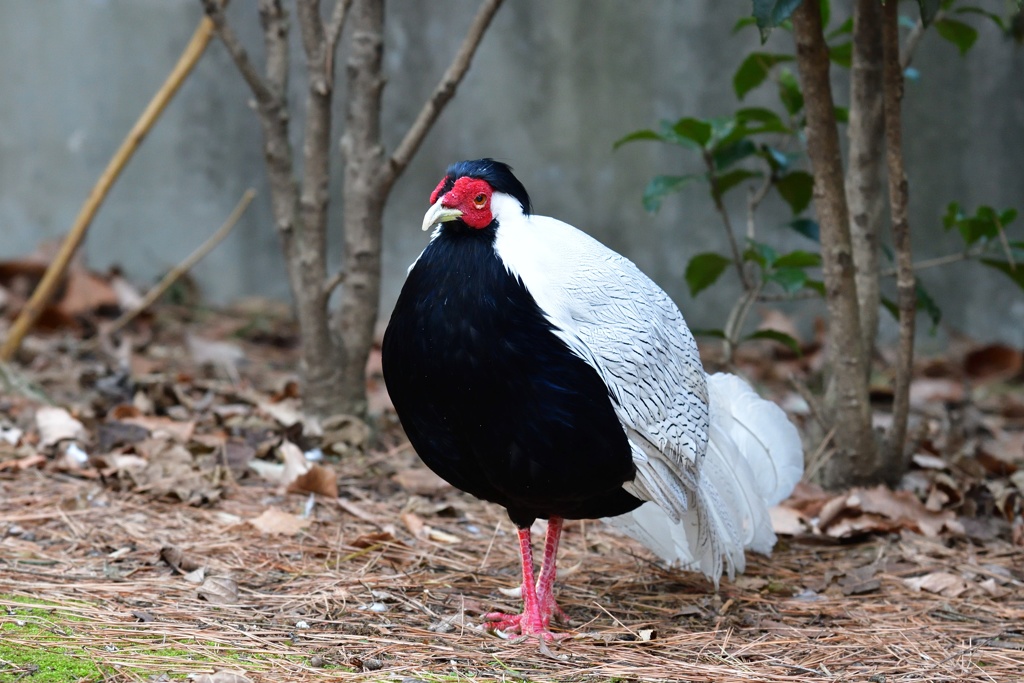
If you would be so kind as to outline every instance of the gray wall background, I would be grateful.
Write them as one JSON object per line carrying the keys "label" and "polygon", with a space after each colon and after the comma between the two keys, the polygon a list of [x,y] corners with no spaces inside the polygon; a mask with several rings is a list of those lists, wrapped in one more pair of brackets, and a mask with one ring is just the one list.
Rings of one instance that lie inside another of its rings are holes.
{"label": "gray wall background", "polygon": [[[391,310],[407,266],[427,241],[418,228],[430,192],[450,161],[491,155],[510,162],[531,192],[537,211],[575,224],[631,258],[674,297],[694,327],[720,326],[738,291],[733,285],[712,289],[691,301],[681,274],[690,255],[725,246],[722,228],[703,186],[669,199],[657,216],[643,212],[641,191],[652,174],[694,171],[695,159],[680,149],[640,142],[613,152],[612,142],[630,131],[683,115],[710,116],[736,108],[730,78],[745,52],[758,44],[756,31],[729,32],[750,3],[707,0],[510,0],[499,12],[462,86],[392,195],[386,214],[383,316]],[[0,259],[17,257],[66,232],[87,193],[130,126],[166,76],[201,16],[198,0],[3,0],[0,4]],[[249,94],[222,46],[215,41],[119,181],[91,228],[85,249],[89,264],[100,269],[117,262],[139,283],[148,283],[184,257],[221,223],[246,187],[255,185],[260,195],[232,236],[193,271],[207,298],[222,303],[248,294],[288,298],[286,280],[270,215],[256,116],[247,106]],[[926,37],[914,61],[923,78],[907,85],[905,133],[914,241],[918,259],[951,252],[959,242],[941,233],[940,218],[947,201],[1024,208],[1024,51],[1002,40],[993,26],[972,20],[982,35],[967,59],[933,33]],[[396,144],[456,50],[478,4],[469,0],[395,0],[388,5],[384,129],[389,146]],[[968,263],[921,273],[952,327],[978,337],[1024,345],[1024,297],[1002,276]],[[262,54],[254,1],[238,0],[230,8],[234,25],[258,60]],[[788,248],[810,245],[777,227],[787,216],[783,206],[769,203],[759,221],[763,239],[781,234]],[[302,104],[301,59],[295,52],[292,101]],[[744,193],[733,192],[731,209],[736,222],[744,221]],[[790,308],[805,322],[821,310],[806,303]],[[749,104],[775,103],[770,88],[747,98]],[[767,49],[788,49],[789,35],[777,31]],[[331,235],[335,261],[340,237]],[[1002,0],[985,0],[996,11]]]}

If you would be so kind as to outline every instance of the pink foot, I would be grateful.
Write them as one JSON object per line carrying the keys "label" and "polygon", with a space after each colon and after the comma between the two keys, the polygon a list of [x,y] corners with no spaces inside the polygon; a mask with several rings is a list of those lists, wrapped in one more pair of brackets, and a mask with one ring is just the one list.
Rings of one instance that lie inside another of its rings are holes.
{"label": "pink foot", "polygon": [[484,618],[488,628],[495,631],[518,633],[522,636],[537,636],[541,642],[566,638],[570,634],[554,634],[548,629],[553,616],[566,624],[570,620],[565,612],[557,605],[553,593],[553,585],[555,577],[555,558],[562,527],[562,519],[553,516],[549,521],[544,558],[539,579],[534,582],[532,551],[530,543],[530,532],[528,528],[519,530],[519,535],[523,574],[522,593],[525,607],[521,614],[510,614],[499,612],[487,613]]}
{"label": "pink foot", "polygon": [[545,641],[555,641],[570,637],[568,633],[553,633],[549,629],[550,616],[544,617],[536,615],[531,619],[526,613],[518,614],[510,614],[499,612],[493,612],[485,615],[484,619],[489,630],[512,633],[516,633],[524,637],[536,637]]}

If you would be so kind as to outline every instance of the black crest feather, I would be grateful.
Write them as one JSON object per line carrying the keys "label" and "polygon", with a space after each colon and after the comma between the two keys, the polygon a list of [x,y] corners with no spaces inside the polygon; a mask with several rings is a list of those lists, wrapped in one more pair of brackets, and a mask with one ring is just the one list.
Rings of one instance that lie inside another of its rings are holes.
{"label": "black crest feather", "polygon": [[445,191],[449,189],[459,177],[471,177],[486,181],[495,191],[507,194],[518,200],[525,214],[529,215],[532,210],[530,198],[523,184],[516,178],[508,164],[488,158],[473,160],[466,160],[453,163],[448,168],[446,174],[447,179]]}

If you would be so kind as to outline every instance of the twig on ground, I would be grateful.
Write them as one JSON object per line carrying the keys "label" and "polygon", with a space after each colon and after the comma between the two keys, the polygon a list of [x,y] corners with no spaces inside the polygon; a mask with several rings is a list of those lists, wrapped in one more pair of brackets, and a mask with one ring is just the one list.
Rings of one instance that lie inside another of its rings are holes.
{"label": "twig on ground", "polygon": [[202,55],[210,41],[214,31],[214,25],[210,18],[203,17],[188,44],[165,81],[128,134],[108,164],[88,196],[58,253],[47,269],[42,279],[18,316],[0,350],[0,361],[11,360],[22,341],[54,294],[71,260],[84,238],[88,228],[108,193],[135,152]]}
{"label": "twig on ground", "polygon": [[206,240],[179,264],[175,266],[161,279],[159,283],[148,291],[137,307],[125,312],[103,329],[104,333],[108,335],[114,334],[149,307],[161,296],[183,275],[189,271],[227,236],[238,222],[255,196],[255,189],[248,188],[223,224]]}

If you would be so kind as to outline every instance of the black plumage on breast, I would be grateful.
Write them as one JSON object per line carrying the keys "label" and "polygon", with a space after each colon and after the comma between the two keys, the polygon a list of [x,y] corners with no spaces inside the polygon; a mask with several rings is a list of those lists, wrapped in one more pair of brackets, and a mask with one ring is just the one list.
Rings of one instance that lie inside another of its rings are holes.
{"label": "black plumage on breast", "polygon": [[509,273],[494,250],[495,227],[473,231],[457,221],[445,225],[422,254],[408,275],[382,343],[384,379],[400,420],[416,452],[433,471],[459,489],[506,507],[513,522],[523,528],[539,517],[594,518],[617,515],[638,507],[642,502],[621,488],[635,473],[626,436],[616,416],[608,390],[595,369],[573,353],[557,335],[523,282]]}

